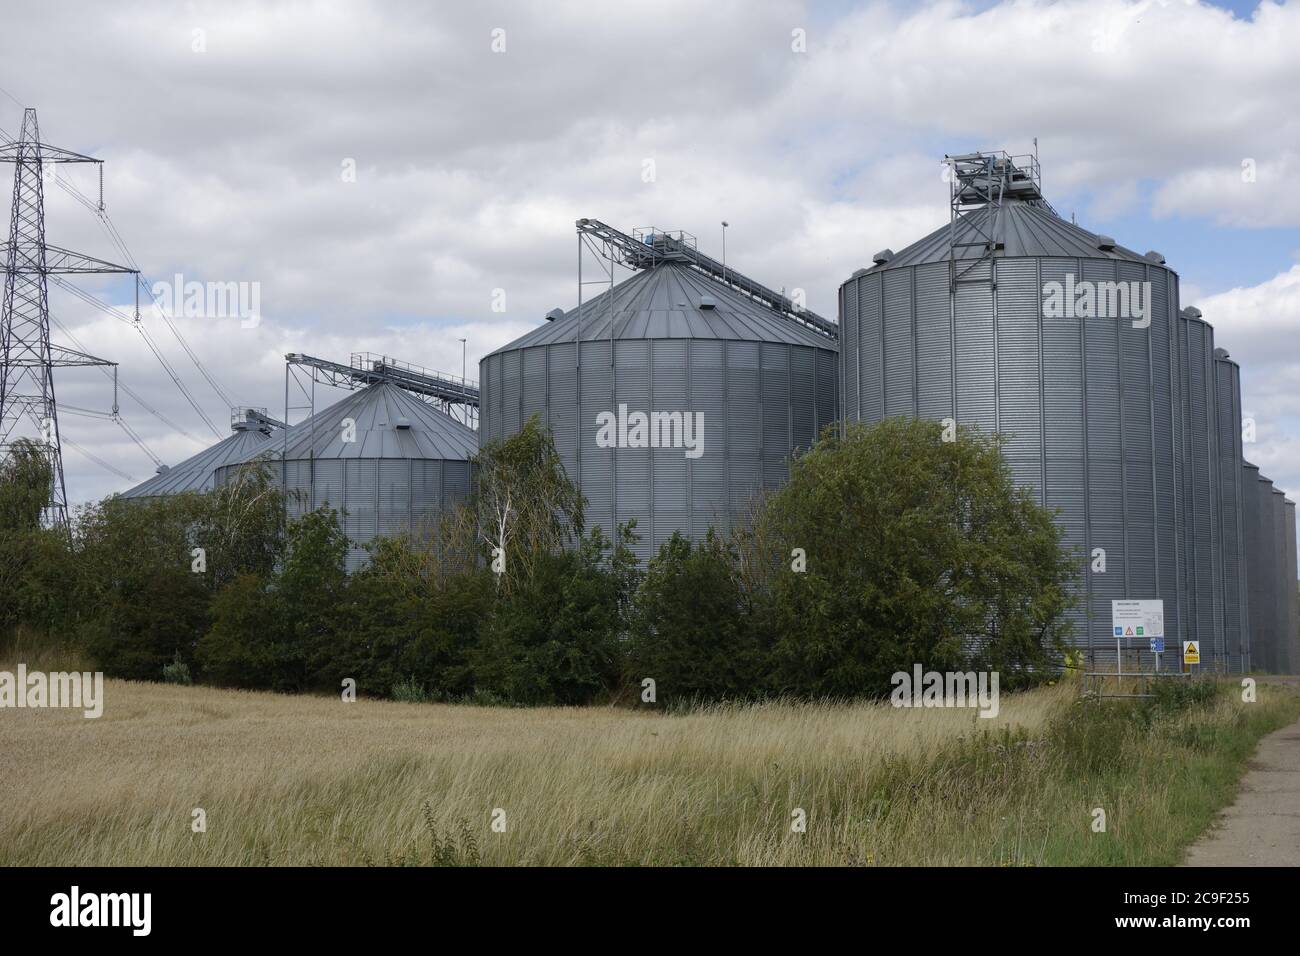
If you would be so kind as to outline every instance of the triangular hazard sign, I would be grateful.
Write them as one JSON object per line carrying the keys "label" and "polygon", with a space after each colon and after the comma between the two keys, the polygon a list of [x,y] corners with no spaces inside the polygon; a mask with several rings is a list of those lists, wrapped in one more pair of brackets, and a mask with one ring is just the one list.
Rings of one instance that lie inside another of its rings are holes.
{"label": "triangular hazard sign", "polygon": [[1133,636],[1133,631],[1132,627],[1127,627],[1125,633],[1126,636]]}
{"label": "triangular hazard sign", "polygon": [[1184,654],[1192,654],[1197,653],[1193,643],[1188,642],[1185,647]]}

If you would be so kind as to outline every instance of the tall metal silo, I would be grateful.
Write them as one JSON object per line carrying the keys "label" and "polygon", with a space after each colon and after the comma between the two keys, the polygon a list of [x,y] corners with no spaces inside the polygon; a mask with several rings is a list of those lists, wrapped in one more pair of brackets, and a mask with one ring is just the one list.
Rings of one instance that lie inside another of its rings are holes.
{"label": "tall metal silo", "polygon": [[1244,507],[1242,492],[1242,474],[1243,464],[1240,368],[1223,348],[1214,350],[1214,377],[1219,490],[1218,533],[1221,544],[1222,596],[1227,664],[1229,670],[1241,672],[1247,669],[1248,652],[1247,593],[1243,535]]}
{"label": "tall metal silo", "polygon": [[232,434],[206,449],[174,466],[160,466],[155,476],[122,493],[123,498],[146,499],[188,492],[207,492],[214,487],[216,470],[229,463],[242,461],[267,445],[280,423],[270,418],[261,409],[238,409],[232,416]]}
{"label": "tall metal silo", "polygon": [[1188,617],[1187,639],[1200,640],[1201,669],[1219,668],[1225,660],[1222,560],[1219,535],[1219,516],[1221,507],[1217,409],[1214,361],[1214,331],[1198,308],[1183,308],[1179,314],[1182,377],[1185,527],[1184,547]]}
{"label": "tall metal silo", "polygon": [[1278,590],[1281,576],[1277,560],[1280,539],[1273,508],[1273,481],[1260,474],[1256,483],[1256,502],[1259,536],[1256,562],[1248,566],[1248,585],[1258,569],[1259,587],[1252,589],[1254,596],[1250,610],[1252,629],[1252,646],[1257,652],[1255,666],[1275,673],[1286,664],[1279,645],[1283,637],[1279,622],[1280,597]]}
{"label": "tall metal silo", "polygon": [[[896,253],[886,249],[840,287],[842,407],[847,421],[874,422],[893,414],[954,421],[1006,435],[1005,456],[1014,478],[1059,515],[1067,546],[1079,549],[1083,571],[1075,638],[1097,660],[1114,660],[1115,640],[1110,624],[1112,599],[1162,598],[1169,644],[1184,635],[1182,476],[1183,449],[1178,278],[1158,253],[1141,254],[1059,217],[1041,195],[1035,159],[981,154],[954,159],[951,222]],[[1108,296],[1107,306],[1122,306],[1118,283],[1143,292],[1147,314],[1139,317],[1131,296],[1122,317],[1100,318],[1075,294],[1086,288]],[[1095,548],[1105,551],[1105,573],[1091,572]],[[1147,642],[1134,640],[1129,648],[1144,651]],[[1204,380],[1203,410],[1210,391]],[[1165,667],[1178,659],[1167,652]]]}
{"label": "tall metal silo", "polygon": [[[441,513],[470,492],[471,460],[477,452],[477,435],[472,429],[399,386],[384,381],[350,393],[336,403],[287,429],[278,439],[247,458],[244,463],[265,462],[286,493],[290,518],[319,507],[330,507],[342,512],[342,529],[351,541],[346,562],[350,571],[361,567],[368,558],[363,546],[377,536],[405,534],[420,542],[432,532]],[[231,464],[218,470],[217,481],[231,481],[241,465]]]}
{"label": "tall metal silo", "polygon": [[[833,339],[807,328],[684,262],[658,261],[569,312],[553,311],[546,323],[485,357],[480,363],[481,437],[484,443],[515,434],[535,413],[551,430],[565,466],[588,500],[587,523],[611,535],[617,526],[636,518],[639,558],[648,559],[676,530],[698,539],[712,526],[724,530],[746,517],[755,492],[781,485],[788,477],[788,462],[797,449],[809,447],[823,428],[837,420],[836,349]],[[678,441],[662,441],[652,421],[648,443],[625,427],[633,415],[679,415],[701,427],[695,450]],[[602,429],[612,418],[619,428],[612,447]]]}
{"label": "tall metal silo", "polygon": [[1286,573],[1285,582],[1288,614],[1286,615],[1289,673],[1293,674],[1300,673],[1300,592],[1298,588],[1296,507],[1295,502],[1285,500],[1285,521]]}
{"label": "tall metal silo", "polygon": [[1261,487],[1263,482],[1258,466],[1244,462],[1241,474],[1243,513],[1243,545],[1246,573],[1247,631],[1248,665],[1251,670],[1270,670],[1272,614],[1266,613],[1267,603],[1269,552],[1265,542]]}
{"label": "tall metal silo", "polygon": [[1292,610],[1292,594],[1295,588],[1294,578],[1290,573],[1289,549],[1286,542],[1287,532],[1286,501],[1285,494],[1274,485],[1271,496],[1272,520],[1274,547],[1275,588],[1272,594],[1274,602],[1277,670],[1281,673],[1291,673],[1295,670],[1294,641],[1291,628]]}

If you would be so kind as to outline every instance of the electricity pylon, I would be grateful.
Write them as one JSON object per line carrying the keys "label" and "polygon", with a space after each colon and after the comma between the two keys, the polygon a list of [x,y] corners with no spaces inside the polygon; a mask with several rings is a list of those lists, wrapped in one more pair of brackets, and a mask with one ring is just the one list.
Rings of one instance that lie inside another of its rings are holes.
{"label": "electricity pylon", "polygon": [[15,164],[9,240],[0,249],[5,265],[3,310],[0,314],[0,463],[7,459],[20,435],[20,426],[35,426],[38,444],[44,448],[53,474],[49,500],[42,517],[46,526],[67,526],[67,503],[53,374],[54,367],[115,364],[73,349],[51,344],[47,276],[51,274],[134,273],[138,271],[45,243],[43,187],[46,180],[53,182],[59,163],[93,163],[101,166],[100,207],[102,211],[102,160],[40,142],[36,109],[26,108],[18,141],[0,146],[0,161]]}

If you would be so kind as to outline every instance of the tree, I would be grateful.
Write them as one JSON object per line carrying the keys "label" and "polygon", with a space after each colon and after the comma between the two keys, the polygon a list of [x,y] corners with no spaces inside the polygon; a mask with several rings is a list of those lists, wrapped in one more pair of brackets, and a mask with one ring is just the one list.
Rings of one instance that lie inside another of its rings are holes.
{"label": "tree", "polygon": [[705,540],[697,544],[675,532],[649,563],[635,596],[628,650],[627,679],[635,687],[645,678],[654,678],[659,702],[696,699],[753,698],[765,693],[771,654],[763,624],[752,612],[751,603],[741,584],[735,547],[710,529]]}
{"label": "tree", "polygon": [[[1014,484],[1000,452],[1001,440],[964,427],[948,442],[939,423],[891,418],[870,427],[850,423],[841,438],[830,433],[792,465],[790,482],[771,496],[749,545],[762,542],[757,558],[779,627],[773,668],[779,689],[801,695],[842,696],[888,693],[890,674],[919,664],[935,670],[997,668],[1005,684],[1033,678],[1061,652],[1068,625],[1063,616],[1070,603],[1067,587],[1078,565],[1064,548],[1052,514]],[[806,570],[798,571],[796,548],[805,556]]]}
{"label": "tree", "polygon": [[452,699],[468,695],[473,687],[466,656],[491,608],[494,592],[493,576],[487,569],[470,567],[453,574],[431,574],[429,553],[411,548],[407,540],[400,538],[378,538],[370,544],[371,561],[349,579],[345,602],[327,663],[322,666],[322,678],[333,686],[346,677],[354,677],[361,692],[387,696],[398,682],[414,683],[431,698]]}
{"label": "tree", "polygon": [[630,526],[623,527],[610,555],[611,543],[599,529],[593,529],[577,548],[536,552],[531,577],[517,582],[512,592],[500,594],[469,655],[475,689],[521,704],[587,704],[616,689],[623,669],[621,639],[627,625],[623,615],[635,584],[635,557],[629,548],[634,536]]}
{"label": "tree", "polygon": [[272,478],[268,466],[264,463],[239,468],[233,479],[203,495],[190,497],[191,537],[196,546],[203,546],[207,554],[208,571],[205,579],[214,591],[241,574],[250,574],[264,578],[269,577],[284,553],[286,528],[284,498]]}
{"label": "tree", "polygon": [[342,631],[347,540],[339,525],[338,512],[323,508],[307,513],[288,527],[285,558],[273,575],[265,576],[242,572],[217,592],[212,603],[212,622],[198,646],[196,657],[206,679],[235,686],[291,691],[300,691],[321,686],[336,652],[334,637]]}
{"label": "tree", "polygon": [[179,496],[146,501],[112,498],[82,512],[76,525],[78,573],[74,582],[74,602],[78,610],[77,633],[102,671],[114,676],[140,680],[160,680],[163,667],[179,656],[184,663],[192,662],[194,645],[205,629],[210,589],[202,572],[195,571],[190,530],[195,496]]}
{"label": "tree", "polygon": [[507,594],[522,582],[529,581],[538,573],[541,561],[584,535],[583,498],[576,484],[567,475],[550,432],[534,414],[520,432],[502,441],[484,444],[475,460],[477,477],[476,488],[463,514],[475,529],[487,560],[500,569],[496,579]]}
{"label": "tree", "polygon": [[263,473],[249,473],[240,481],[208,493],[192,492],[150,499],[112,497],[79,513],[75,527],[76,573],[73,585],[76,631],[102,669],[111,674],[136,679],[159,679],[162,668],[176,660],[193,665],[196,644],[208,627],[208,603],[223,586],[244,574],[266,581],[284,552],[285,540],[282,498]]}
{"label": "tree", "polygon": [[20,626],[46,634],[59,627],[69,610],[68,593],[72,570],[68,538],[62,528],[42,528],[41,514],[49,499],[52,477],[50,460],[43,447],[27,439],[20,439],[13,444],[9,455],[0,465],[0,596],[0,639]]}
{"label": "tree", "polygon": [[286,626],[287,618],[283,603],[265,579],[251,574],[240,574],[215,594],[211,606],[211,624],[198,643],[194,656],[205,680],[218,685],[253,689],[290,690],[301,689],[304,653],[295,642],[296,635]]}
{"label": "tree", "polygon": [[43,446],[29,439],[19,439],[13,443],[8,456],[0,464],[0,535],[34,530],[40,527],[42,511],[49,501],[52,482],[52,466]]}

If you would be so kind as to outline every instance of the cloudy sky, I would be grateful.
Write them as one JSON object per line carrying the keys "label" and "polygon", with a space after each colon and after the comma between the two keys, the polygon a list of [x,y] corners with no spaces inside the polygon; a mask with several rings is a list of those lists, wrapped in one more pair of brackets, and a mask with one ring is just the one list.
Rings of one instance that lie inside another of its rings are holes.
{"label": "cloudy sky", "polygon": [[[228,431],[230,402],[284,410],[284,353],[296,350],[346,362],[353,351],[376,351],[459,374],[464,337],[472,377],[479,357],[577,301],[575,218],[689,230],[716,256],[727,219],[727,260],[769,285],[806,289],[809,308],[833,316],[837,285],[881,247],[901,248],[947,221],[942,155],[986,147],[1026,153],[1038,137],[1046,191],[1056,209],[1136,250],[1159,249],[1182,277],[1183,305],[1199,305],[1243,370],[1244,408],[1259,428],[1247,455],[1290,492],[1300,493],[1300,94],[1300,4],[1182,2],[826,3],[659,0],[655,3],[27,3],[9,10],[0,37],[0,130],[16,137],[25,105],[38,108],[43,140],[104,159],[104,198],[111,222],[150,282],[256,282],[262,318],[254,328],[235,318],[173,317],[177,337],[151,305],[141,306],[143,328],[203,412],[194,409],[129,319],[134,306],[129,280],[93,277],[78,282],[115,315],[53,286],[54,339],[120,362],[122,416],[155,455],[172,465],[210,443]],[[113,385],[96,370],[64,370],[58,380],[70,500],[86,501],[134,484],[83,454],[141,481],[155,470],[151,458],[114,425],[67,409],[109,410]],[[98,199],[94,167],[67,167],[47,190],[47,241],[117,262],[124,256],[103,224],[74,194]]]}

